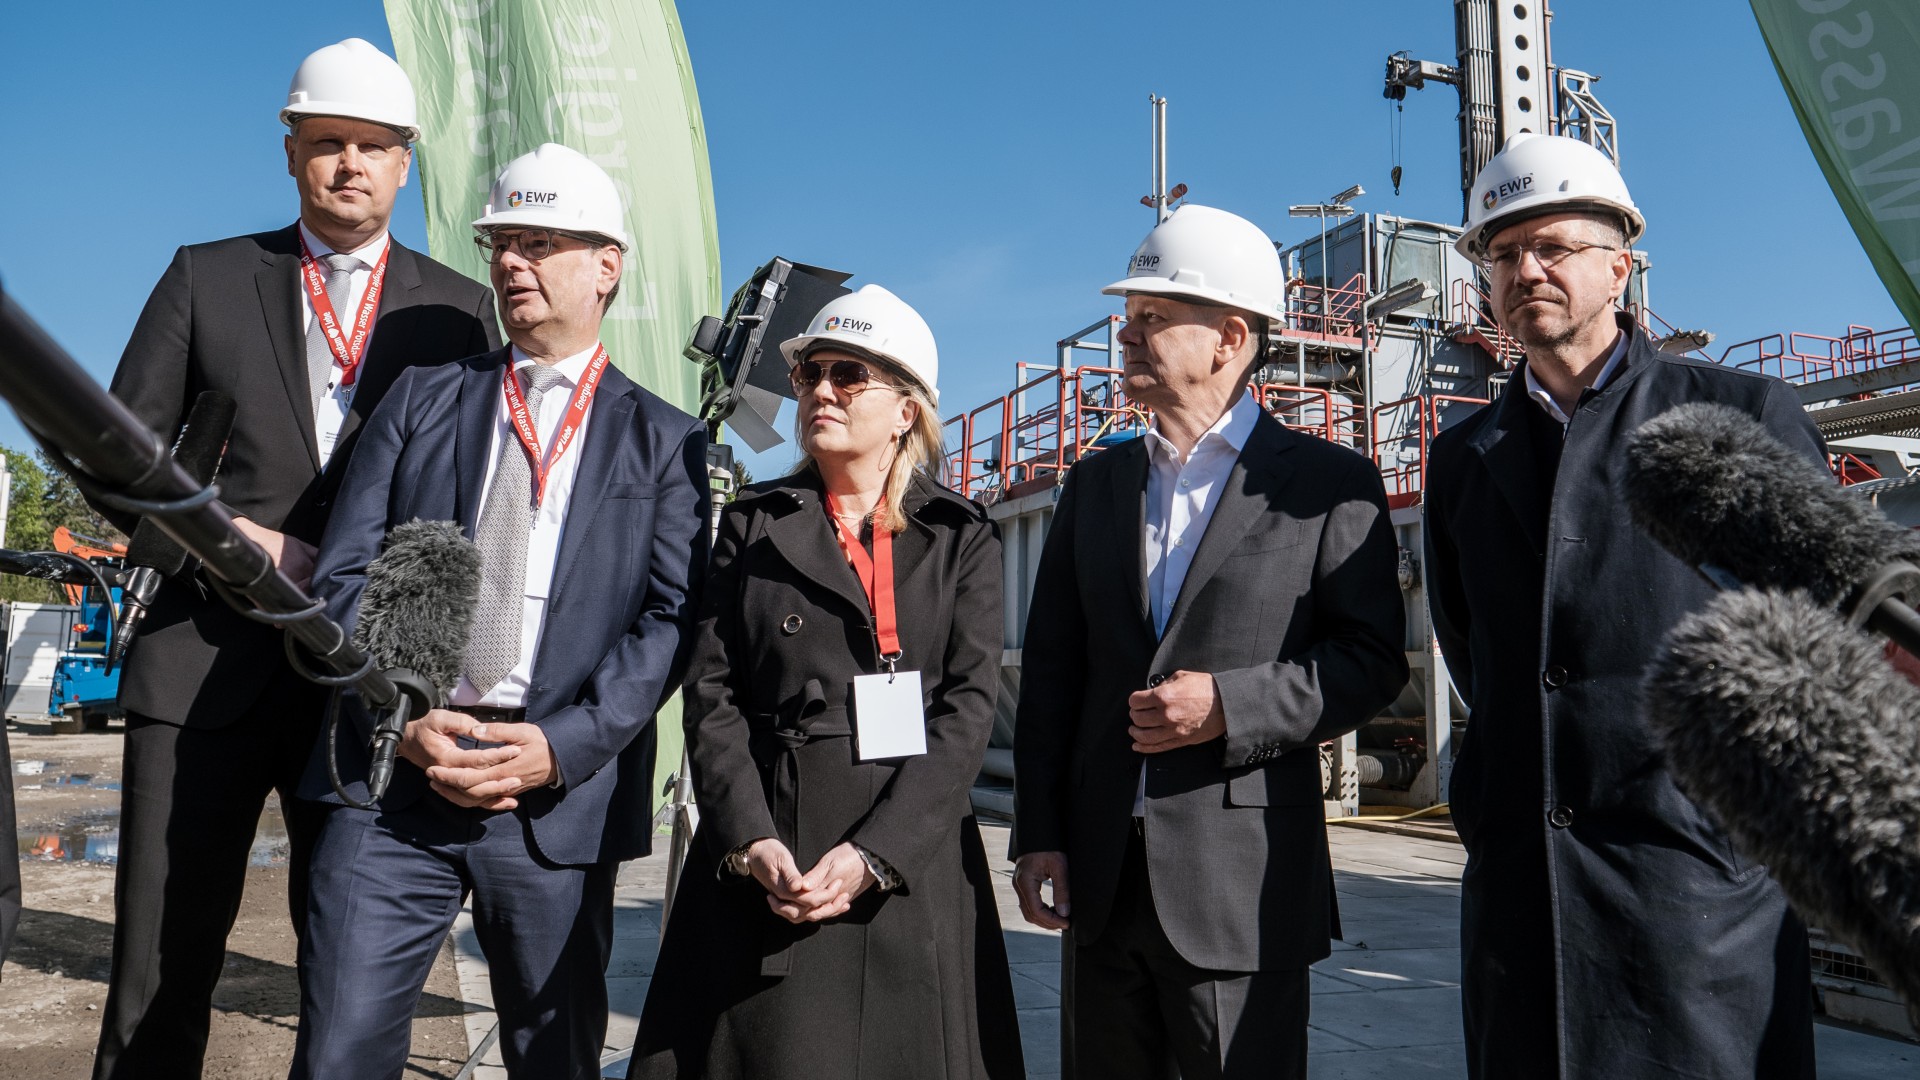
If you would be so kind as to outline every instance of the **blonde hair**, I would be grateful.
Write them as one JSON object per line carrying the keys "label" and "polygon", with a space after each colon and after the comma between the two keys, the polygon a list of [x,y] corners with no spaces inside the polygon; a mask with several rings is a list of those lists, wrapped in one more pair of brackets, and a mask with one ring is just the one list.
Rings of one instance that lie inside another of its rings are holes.
{"label": "blonde hair", "polygon": [[[873,364],[894,381],[903,394],[918,406],[915,420],[895,443],[895,453],[889,465],[881,503],[873,515],[873,520],[895,534],[905,531],[907,521],[902,506],[915,473],[923,475],[932,483],[944,485],[948,466],[941,420],[931,396],[922,383],[891,362],[861,352],[861,358]],[[811,454],[804,450],[805,442],[797,429],[794,442],[803,448],[794,475],[818,467]]]}

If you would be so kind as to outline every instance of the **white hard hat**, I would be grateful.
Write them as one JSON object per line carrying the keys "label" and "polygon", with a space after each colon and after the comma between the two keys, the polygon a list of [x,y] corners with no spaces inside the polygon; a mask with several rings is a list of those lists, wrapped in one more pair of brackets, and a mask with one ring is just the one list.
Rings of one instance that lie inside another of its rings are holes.
{"label": "white hard hat", "polygon": [[504,167],[493,184],[483,215],[471,223],[477,229],[516,225],[601,235],[617,244],[623,252],[631,248],[622,200],[611,178],[600,167],[584,155],[559,143],[545,143],[536,150],[513,159]]}
{"label": "white hard hat", "polygon": [[1644,233],[1645,223],[1616,167],[1600,150],[1576,138],[1522,132],[1511,137],[1476,177],[1466,230],[1454,245],[1461,254],[1476,261],[1484,256],[1486,243],[1501,230],[1524,219],[1550,213],[1588,210],[1619,217],[1630,246]]}
{"label": "white hard hat", "polygon": [[1180,207],[1146,236],[1131,259],[1127,277],[1102,289],[1108,295],[1146,294],[1218,304],[1278,320],[1283,315],[1286,281],[1279,255],[1270,238],[1254,223],[1226,211],[1188,203]]}
{"label": "white hard hat", "polygon": [[377,123],[398,130],[411,145],[422,136],[416,121],[416,100],[412,84],[399,64],[372,44],[356,37],[311,52],[302,62],[292,78],[285,107],[280,112],[280,120],[290,127],[306,116],[337,116]]}
{"label": "white hard hat", "polygon": [[782,342],[779,349],[791,367],[799,363],[807,352],[818,346],[840,346],[894,363],[916,380],[937,406],[938,354],[931,328],[913,308],[881,285],[870,284],[827,303],[815,314],[805,333]]}

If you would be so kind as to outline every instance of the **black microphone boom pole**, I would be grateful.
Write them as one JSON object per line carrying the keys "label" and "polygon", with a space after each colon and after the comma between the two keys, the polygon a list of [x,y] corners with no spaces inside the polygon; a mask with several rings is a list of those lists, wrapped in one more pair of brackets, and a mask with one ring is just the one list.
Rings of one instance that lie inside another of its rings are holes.
{"label": "black microphone boom pole", "polygon": [[[134,530],[125,556],[119,617],[113,626],[106,658],[106,671],[111,673],[126,654],[164,579],[181,573],[187,563],[187,554],[153,522],[143,518]],[[238,406],[232,397],[217,391],[204,391],[197,396],[171,454],[194,481],[202,486],[212,484],[234,425]]]}
{"label": "black microphone boom pole", "polygon": [[351,644],[339,625],[324,616],[321,605],[277,570],[270,556],[233,526],[233,515],[217,498],[217,489],[196,483],[170,455],[161,438],[93,379],[0,288],[0,365],[19,377],[0,379],[0,394],[53,459],[94,499],[149,519],[201,562],[218,583],[251,605],[250,617],[279,626],[333,677],[315,680],[356,687],[371,707],[388,708],[399,696],[392,680],[376,669],[367,653]]}

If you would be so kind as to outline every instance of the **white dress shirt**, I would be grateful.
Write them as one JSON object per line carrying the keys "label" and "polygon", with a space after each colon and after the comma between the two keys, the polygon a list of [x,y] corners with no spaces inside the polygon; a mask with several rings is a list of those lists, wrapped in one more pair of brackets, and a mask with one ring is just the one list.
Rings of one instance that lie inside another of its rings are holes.
{"label": "white dress shirt", "polygon": [[[1524,384],[1528,396],[1537,403],[1564,428],[1570,421],[1570,414],[1565,411],[1537,379],[1529,362],[1523,369]],[[1623,365],[1631,337],[1623,331],[1619,336],[1609,357],[1604,363],[1591,388],[1596,393],[1604,389]]]}
{"label": "white dress shirt", "polygon": [[[1260,416],[1260,406],[1248,393],[1240,392],[1232,406],[1201,436],[1183,463],[1176,447],[1159,432],[1156,419],[1144,436],[1149,459],[1143,543],[1148,600],[1156,636],[1162,636],[1197,549],[1212,518],[1232,470]],[[1145,771],[1143,763],[1133,813],[1143,817],[1145,810]]]}
{"label": "white dress shirt", "polygon": [[[533,663],[542,633],[547,603],[579,461],[584,452],[594,407],[590,404],[567,452],[557,460],[546,459],[588,364],[599,345],[563,359],[554,365],[563,376],[543,396],[535,428],[548,469],[545,493],[529,530],[519,662],[483,697],[464,674],[450,696],[450,706],[475,705],[507,709],[525,706]],[[477,506],[483,507],[496,472],[503,444],[521,452],[498,379],[495,375],[496,418],[489,445],[485,478]],[[535,362],[514,345],[510,353],[516,373]]]}
{"label": "white dress shirt", "polygon": [[[330,459],[360,380],[352,386],[342,386],[344,371],[335,357],[326,390],[315,403],[315,437],[321,463],[325,467]],[[335,312],[339,324],[349,339],[352,335],[352,326],[372,277],[372,271],[390,240],[387,231],[382,231],[373,241],[347,254],[358,262],[350,271],[348,300],[344,308]],[[315,262],[335,251],[301,222],[298,227]],[[303,276],[300,282],[303,318],[301,330],[303,343],[316,315]],[[361,355],[363,359],[371,345],[374,327],[370,327]],[[319,266],[323,282],[327,271],[323,264]]]}

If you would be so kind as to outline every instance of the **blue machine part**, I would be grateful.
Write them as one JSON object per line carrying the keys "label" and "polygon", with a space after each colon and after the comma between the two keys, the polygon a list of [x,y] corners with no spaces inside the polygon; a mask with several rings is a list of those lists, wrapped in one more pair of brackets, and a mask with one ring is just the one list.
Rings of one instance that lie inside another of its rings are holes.
{"label": "blue machine part", "polygon": [[66,715],[100,720],[118,713],[117,698],[119,671],[107,674],[105,657],[120,594],[119,588],[113,589],[110,597],[103,597],[97,586],[89,586],[85,593],[72,639],[56,661],[49,702],[49,714],[57,717]]}

